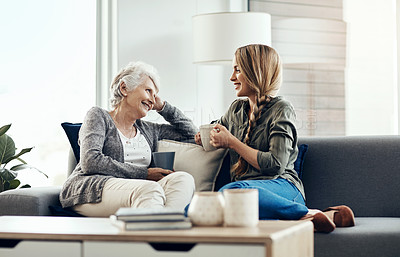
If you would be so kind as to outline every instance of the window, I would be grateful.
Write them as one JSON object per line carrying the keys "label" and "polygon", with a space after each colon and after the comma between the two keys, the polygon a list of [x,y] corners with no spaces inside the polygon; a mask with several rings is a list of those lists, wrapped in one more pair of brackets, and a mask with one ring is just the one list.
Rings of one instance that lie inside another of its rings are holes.
{"label": "window", "polygon": [[30,147],[36,147],[29,153],[25,154],[22,159],[49,175],[48,179],[32,170],[21,171],[18,176],[23,183],[28,183],[32,185],[61,185],[65,180],[67,173],[69,143],[60,124],[65,121],[74,122],[81,122],[88,109],[95,104],[96,41],[96,1],[64,0],[15,0],[0,2],[0,30],[2,34],[0,45],[0,104],[1,122],[0,126],[11,123],[13,127],[7,132],[14,140],[18,149]]}

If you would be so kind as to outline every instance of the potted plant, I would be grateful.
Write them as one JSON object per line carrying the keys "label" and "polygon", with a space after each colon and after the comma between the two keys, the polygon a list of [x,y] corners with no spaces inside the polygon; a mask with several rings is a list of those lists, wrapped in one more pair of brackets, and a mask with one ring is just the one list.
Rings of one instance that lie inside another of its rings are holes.
{"label": "potted plant", "polygon": [[[29,152],[34,148],[28,148],[22,149],[17,155],[16,152],[15,143],[11,137],[5,134],[11,126],[11,124],[4,126],[0,128],[0,192],[12,189],[18,188],[27,188],[32,187],[27,184],[20,186],[21,182],[17,179],[18,171],[29,168],[29,169],[33,169],[41,173],[45,176],[48,177],[46,174],[35,168],[29,165],[23,160],[19,157],[24,154]],[[7,164],[14,160],[20,161],[20,164],[14,166],[9,169],[6,168]]]}

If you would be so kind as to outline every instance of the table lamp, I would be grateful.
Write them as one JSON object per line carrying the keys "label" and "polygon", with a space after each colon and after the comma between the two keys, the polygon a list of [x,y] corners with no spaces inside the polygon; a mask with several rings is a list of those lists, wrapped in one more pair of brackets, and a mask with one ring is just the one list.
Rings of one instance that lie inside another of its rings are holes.
{"label": "table lamp", "polygon": [[250,44],[262,44],[271,45],[271,17],[269,13],[251,12],[224,12],[222,13],[213,13],[197,15],[192,18],[193,26],[193,46],[194,58],[193,62],[197,64],[230,64],[232,60],[235,50],[239,47]]}

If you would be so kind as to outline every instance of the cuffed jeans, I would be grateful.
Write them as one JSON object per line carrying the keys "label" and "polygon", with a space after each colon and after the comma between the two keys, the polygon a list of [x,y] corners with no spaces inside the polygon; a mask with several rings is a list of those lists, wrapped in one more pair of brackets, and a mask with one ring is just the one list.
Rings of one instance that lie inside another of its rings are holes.
{"label": "cuffed jeans", "polygon": [[305,202],[302,195],[294,185],[285,179],[281,178],[270,180],[248,180],[232,182],[222,187],[219,191],[222,192],[226,189],[239,189],[237,188],[246,189],[246,188],[253,189],[258,189],[259,193],[259,219],[270,219],[293,220],[297,220],[307,214],[309,209],[305,206]]}

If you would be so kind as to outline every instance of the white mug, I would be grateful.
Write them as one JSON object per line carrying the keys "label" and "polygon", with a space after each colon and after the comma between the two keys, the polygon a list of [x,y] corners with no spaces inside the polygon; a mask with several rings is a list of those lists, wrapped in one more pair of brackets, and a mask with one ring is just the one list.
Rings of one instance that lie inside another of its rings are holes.
{"label": "white mug", "polygon": [[205,151],[209,151],[216,150],[216,148],[211,145],[210,142],[210,133],[213,129],[215,125],[216,124],[206,124],[200,126],[200,132],[201,140],[203,147],[203,148]]}
{"label": "white mug", "polygon": [[226,226],[249,227],[254,227],[258,225],[259,217],[259,206],[258,189],[225,189],[223,192],[225,202],[224,219]]}
{"label": "white mug", "polygon": [[218,226],[223,224],[224,200],[221,192],[196,192],[194,195],[192,200],[189,206],[188,212],[188,216],[193,224],[199,226]]}

